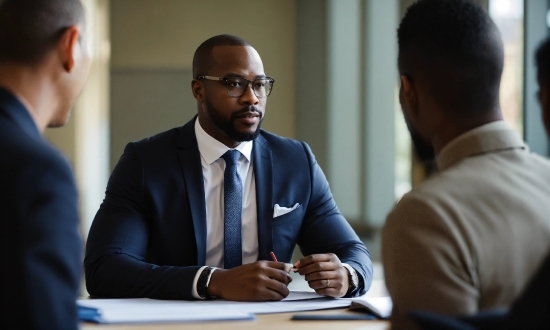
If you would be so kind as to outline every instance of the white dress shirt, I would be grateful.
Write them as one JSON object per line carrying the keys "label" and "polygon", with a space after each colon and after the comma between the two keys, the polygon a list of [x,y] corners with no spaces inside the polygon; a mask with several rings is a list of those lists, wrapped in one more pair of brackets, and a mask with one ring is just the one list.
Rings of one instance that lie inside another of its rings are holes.
{"label": "white dress shirt", "polygon": [[[224,264],[224,181],[225,161],[220,157],[231,149],[226,146],[206,133],[200,125],[197,118],[195,125],[195,132],[201,157],[202,170],[204,181],[204,189],[205,193],[207,233],[206,242],[206,265],[213,267],[223,268]],[[256,188],[251,154],[254,141],[245,141],[235,148],[241,153],[238,163],[238,172],[243,185],[241,238],[243,238],[242,247],[242,259],[244,264],[257,261],[258,255],[258,236],[257,221]]]}
{"label": "white dress shirt", "polygon": [[[201,158],[202,170],[204,182],[206,213],[206,226],[207,230],[206,245],[206,265],[211,267],[224,268],[224,180],[225,162],[221,157],[229,148],[206,133],[199,123],[198,117],[195,123],[195,133]],[[239,144],[235,149],[241,153],[238,163],[238,172],[243,185],[241,238],[242,236],[242,258],[243,264],[255,262],[258,257],[258,236],[257,221],[256,188],[251,154],[254,141],[247,141]],[[200,298],[196,291],[196,283],[203,268],[201,268],[195,277],[193,288],[193,294],[196,298]]]}

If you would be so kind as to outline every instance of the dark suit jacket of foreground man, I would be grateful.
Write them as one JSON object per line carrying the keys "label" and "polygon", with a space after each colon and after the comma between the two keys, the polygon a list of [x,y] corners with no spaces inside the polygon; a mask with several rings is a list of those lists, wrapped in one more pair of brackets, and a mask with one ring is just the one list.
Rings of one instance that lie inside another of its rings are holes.
{"label": "dark suit jacket of foreground man", "polygon": [[74,329],[77,324],[77,316],[75,299],[78,295],[80,278],[81,242],[78,232],[77,192],[72,174],[67,162],[60,154],[44,140],[29,113],[22,103],[6,90],[0,88],[0,183],[0,262],[2,266],[0,273],[0,281],[3,285],[0,296],[0,328],[11,329]]}
{"label": "dark suit jacket of foreground man", "polygon": [[[200,155],[195,134],[194,119],[185,125],[135,143],[128,144],[108,183],[106,197],[95,218],[88,239],[85,262],[87,288],[91,295],[111,297],[145,297],[167,299],[193,299],[192,292],[193,279],[201,266],[205,265],[206,243],[206,212],[204,187]],[[262,130],[254,142],[252,157],[256,186],[259,260],[272,260],[269,254],[272,250],[280,261],[290,262],[295,245],[299,245],[304,255],[316,253],[335,253],[341,260],[355,268],[364,285],[354,295],[364,294],[372,282],[372,265],[368,251],[336,207],[326,179],[308,146],[304,143],[280,137]],[[301,205],[296,210],[273,219],[274,204],[290,208],[297,203]]]}

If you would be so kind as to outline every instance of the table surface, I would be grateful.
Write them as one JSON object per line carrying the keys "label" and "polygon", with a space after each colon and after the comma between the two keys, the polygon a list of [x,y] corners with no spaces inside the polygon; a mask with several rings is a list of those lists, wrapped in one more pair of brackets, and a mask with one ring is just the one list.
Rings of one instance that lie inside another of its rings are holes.
{"label": "table surface", "polygon": [[[81,330],[98,330],[102,329],[113,330],[147,330],[151,329],[168,330],[185,329],[218,330],[221,326],[225,330],[240,329],[274,329],[278,330],[285,329],[299,330],[304,329],[314,329],[318,330],[327,329],[336,329],[381,330],[390,328],[389,321],[362,320],[298,321],[291,320],[291,317],[296,314],[357,314],[358,312],[350,311],[346,308],[336,309],[287,313],[266,314],[256,315],[256,320],[250,321],[232,321],[210,322],[181,323],[153,323],[128,325],[130,324],[118,325],[108,324],[104,325],[89,323],[81,323]],[[375,278],[367,295],[373,297],[388,295],[384,284],[380,265],[375,264]],[[303,291],[311,290],[303,278],[297,274],[293,274],[293,279],[288,288],[292,290]]]}
{"label": "table surface", "polygon": [[250,321],[234,321],[212,322],[186,323],[156,323],[129,325],[102,325],[90,323],[81,323],[81,330],[97,330],[101,329],[116,330],[137,330],[154,329],[165,330],[188,329],[214,330],[223,327],[224,330],[239,329],[286,329],[300,330],[301,329],[314,329],[318,330],[327,329],[353,329],[378,330],[389,329],[389,322],[380,320],[367,320],[307,321],[297,321],[291,320],[292,315],[299,314],[357,314],[357,312],[353,312],[346,309],[333,309],[329,310],[312,311],[288,313],[268,314],[256,315],[256,320]]}

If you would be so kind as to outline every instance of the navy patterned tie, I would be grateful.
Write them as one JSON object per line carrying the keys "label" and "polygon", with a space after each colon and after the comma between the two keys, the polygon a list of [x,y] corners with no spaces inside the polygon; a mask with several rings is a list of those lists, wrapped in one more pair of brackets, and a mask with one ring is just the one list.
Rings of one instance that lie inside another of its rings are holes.
{"label": "navy patterned tie", "polygon": [[239,150],[229,150],[221,157],[225,160],[226,166],[224,176],[224,264],[224,268],[227,269],[242,265],[241,221],[242,203],[242,184],[241,179],[237,171],[240,154]]}

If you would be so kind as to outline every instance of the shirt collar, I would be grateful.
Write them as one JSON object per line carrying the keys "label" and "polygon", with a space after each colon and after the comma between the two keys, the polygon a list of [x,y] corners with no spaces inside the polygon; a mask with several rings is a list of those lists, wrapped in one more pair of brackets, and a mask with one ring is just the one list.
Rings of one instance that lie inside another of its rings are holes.
{"label": "shirt collar", "polygon": [[499,120],[477,127],[462,134],[451,141],[442,149],[437,157],[438,169],[443,170],[463,159],[467,157],[498,150],[511,149],[519,148],[528,151],[528,147],[514,131],[503,121]]}
{"label": "shirt collar", "polygon": [[[195,133],[198,145],[199,152],[207,164],[210,165],[222,156],[226,152],[231,149],[208,134],[204,130],[200,124],[197,116],[195,123]],[[239,151],[250,163],[251,159],[251,153],[253,145],[253,141],[243,141],[234,149]]]}

